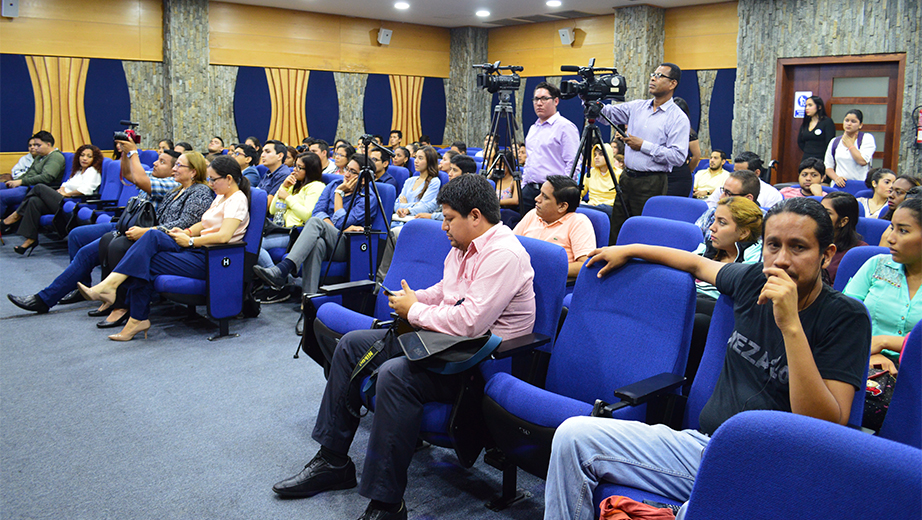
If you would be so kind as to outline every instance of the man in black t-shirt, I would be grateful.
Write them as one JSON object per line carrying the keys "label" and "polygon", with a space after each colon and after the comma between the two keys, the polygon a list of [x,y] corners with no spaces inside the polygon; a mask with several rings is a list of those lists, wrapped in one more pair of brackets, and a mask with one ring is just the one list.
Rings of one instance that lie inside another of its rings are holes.
{"label": "man in black t-shirt", "polygon": [[764,219],[763,264],[724,264],[670,248],[641,245],[616,246],[594,251],[588,264],[607,262],[597,275],[602,276],[634,257],[687,271],[733,298],[735,327],[728,344],[724,364],[714,390],[699,417],[701,430],[675,431],[663,425],[652,426],[634,421],[582,417],[567,419],[555,433],[546,489],[546,518],[593,518],[592,490],[602,480],[666,496],[678,501],[687,501],[709,436],[729,417],[745,410],[763,409],[787,411],[843,424],[847,422],[856,390],[862,388],[871,337],[870,320],[862,304],[824,285],[820,274],[835,253],[833,224],[821,205],[810,198],[789,199],[771,209]]}

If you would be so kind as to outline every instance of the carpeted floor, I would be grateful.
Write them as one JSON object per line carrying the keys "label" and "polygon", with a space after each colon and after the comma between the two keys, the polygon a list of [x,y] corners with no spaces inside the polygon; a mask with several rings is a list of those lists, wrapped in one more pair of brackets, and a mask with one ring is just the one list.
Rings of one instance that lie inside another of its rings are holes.
{"label": "carpeted floor", "polygon": [[[215,327],[205,320],[188,320],[182,307],[155,305],[150,338],[123,343],[110,341],[85,313],[96,306],[89,302],[57,307],[45,316],[19,310],[4,297],[8,293],[23,295],[38,292],[67,266],[66,244],[44,241],[28,259],[12,252],[23,239],[8,235],[0,249],[0,468],[0,517],[7,519],[36,518],[99,519],[297,519],[358,518],[368,502],[353,490],[328,492],[306,500],[280,500],[271,492],[271,484],[298,472],[319,448],[310,436],[324,383],[321,369],[306,357],[291,359],[298,342],[293,330],[298,316],[294,302],[263,306],[260,318],[233,321],[230,329],[241,337],[207,342]],[[406,499],[411,519],[533,519],[542,517],[544,481],[519,471],[519,485],[535,496],[504,511],[492,512],[482,505],[500,490],[501,474],[480,461],[470,471],[460,467],[451,451],[432,447],[417,453],[411,466]],[[371,415],[363,420],[351,453],[361,474]]]}

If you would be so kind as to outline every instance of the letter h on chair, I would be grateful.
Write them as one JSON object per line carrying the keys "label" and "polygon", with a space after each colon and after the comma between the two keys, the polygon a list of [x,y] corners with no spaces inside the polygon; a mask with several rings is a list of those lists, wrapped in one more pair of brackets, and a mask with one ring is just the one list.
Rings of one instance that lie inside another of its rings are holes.
{"label": "letter h on chair", "polygon": [[251,188],[250,201],[249,223],[242,242],[235,243],[204,246],[206,258],[206,279],[202,280],[176,275],[157,275],[153,281],[155,290],[165,297],[193,308],[199,305],[205,305],[209,317],[219,322],[219,334],[207,339],[212,340],[222,337],[235,336],[229,334],[229,320],[234,318],[243,311],[244,299],[249,292],[249,285],[253,277],[253,267],[258,257],[262,235],[262,227],[267,211],[267,195],[265,191],[257,188]]}

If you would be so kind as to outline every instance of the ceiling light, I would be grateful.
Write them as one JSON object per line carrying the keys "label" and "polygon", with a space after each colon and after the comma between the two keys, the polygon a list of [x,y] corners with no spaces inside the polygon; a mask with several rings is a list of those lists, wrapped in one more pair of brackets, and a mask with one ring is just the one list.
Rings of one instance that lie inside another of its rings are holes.
{"label": "ceiling light", "polygon": [[563,3],[559,0],[548,0],[546,3],[547,6],[552,7],[560,7]]}
{"label": "ceiling light", "polygon": [[411,6],[406,2],[398,2],[394,4],[394,8],[404,10],[409,8]]}
{"label": "ceiling light", "polygon": [[479,10],[474,14],[479,17],[485,17],[490,16],[490,12],[486,10]]}

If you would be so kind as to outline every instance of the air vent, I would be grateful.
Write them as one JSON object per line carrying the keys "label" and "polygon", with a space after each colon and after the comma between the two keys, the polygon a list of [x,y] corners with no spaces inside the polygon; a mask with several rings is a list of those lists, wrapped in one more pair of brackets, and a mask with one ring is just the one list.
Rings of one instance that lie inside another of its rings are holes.
{"label": "air vent", "polygon": [[571,10],[567,11],[510,18],[488,21],[483,22],[486,25],[503,26],[511,26],[552,21],[599,16],[595,14]]}

